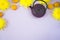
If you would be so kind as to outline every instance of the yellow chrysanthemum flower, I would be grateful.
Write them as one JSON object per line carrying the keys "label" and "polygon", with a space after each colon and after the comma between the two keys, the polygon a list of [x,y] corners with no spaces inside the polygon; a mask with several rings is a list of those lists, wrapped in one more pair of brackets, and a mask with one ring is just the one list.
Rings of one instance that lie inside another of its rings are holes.
{"label": "yellow chrysanthemum flower", "polygon": [[3,11],[7,9],[8,7],[9,9],[10,3],[7,1],[9,0],[0,0],[0,10],[4,10]]}
{"label": "yellow chrysanthemum flower", "polygon": [[43,0],[47,3],[51,1],[52,0]]}
{"label": "yellow chrysanthemum flower", "polygon": [[56,20],[60,20],[60,8],[55,8],[52,15],[53,15],[53,16]]}
{"label": "yellow chrysanthemum flower", "polygon": [[44,5],[45,3],[43,1],[39,1],[39,3]]}
{"label": "yellow chrysanthemum flower", "polygon": [[32,5],[34,1],[35,0],[20,0],[20,5],[26,7],[28,7]]}
{"label": "yellow chrysanthemum flower", "polygon": [[2,18],[0,18],[0,30],[4,29],[6,25],[6,20],[5,20]]}
{"label": "yellow chrysanthemum flower", "polygon": [[44,0],[39,2],[41,3],[39,4],[46,4],[42,1],[46,1],[44,2],[48,3],[52,0]]}

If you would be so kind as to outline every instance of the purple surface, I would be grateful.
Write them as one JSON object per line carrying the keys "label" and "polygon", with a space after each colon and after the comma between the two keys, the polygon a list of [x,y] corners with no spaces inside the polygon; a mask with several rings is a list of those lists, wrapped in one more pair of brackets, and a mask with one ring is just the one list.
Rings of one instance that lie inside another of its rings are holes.
{"label": "purple surface", "polygon": [[[32,14],[30,10],[31,9],[26,9],[22,7],[19,7],[19,9],[15,11],[14,11],[10,9],[9,8],[6,12],[5,10],[5,16],[4,17],[8,22],[8,24],[4,31],[0,31],[0,40],[60,40],[60,21],[56,21],[52,16],[51,14],[52,14],[50,10],[47,10],[47,12],[45,16],[41,18],[35,18]],[[60,1],[58,0],[57,0],[55,1]],[[52,1],[53,2],[56,0]]]}

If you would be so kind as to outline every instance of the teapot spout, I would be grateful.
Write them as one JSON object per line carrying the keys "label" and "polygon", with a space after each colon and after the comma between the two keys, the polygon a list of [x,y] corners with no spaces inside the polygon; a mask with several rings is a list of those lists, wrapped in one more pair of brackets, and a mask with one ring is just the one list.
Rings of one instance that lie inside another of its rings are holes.
{"label": "teapot spout", "polygon": [[31,10],[33,7],[30,6]]}

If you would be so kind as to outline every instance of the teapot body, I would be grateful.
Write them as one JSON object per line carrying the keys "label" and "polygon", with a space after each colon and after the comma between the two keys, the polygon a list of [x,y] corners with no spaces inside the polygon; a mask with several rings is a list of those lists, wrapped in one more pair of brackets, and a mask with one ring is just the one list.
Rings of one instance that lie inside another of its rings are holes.
{"label": "teapot body", "polygon": [[40,18],[38,17],[43,17],[45,15],[46,9],[43,5],[39,4],[37,4],[32,7],[30,7],[33,15],[35,15],[33,16]]}

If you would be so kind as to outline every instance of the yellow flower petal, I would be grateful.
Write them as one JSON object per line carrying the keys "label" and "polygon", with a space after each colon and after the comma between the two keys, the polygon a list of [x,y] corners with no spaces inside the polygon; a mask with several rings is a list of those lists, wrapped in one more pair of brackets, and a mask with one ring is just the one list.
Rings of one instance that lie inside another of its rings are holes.
{"label": "yellow flower petal", "polygon": [[53,15],[53,16],[56,20],[60,20],[60,8],[55,8],[52,15]]}
{"label": "yellow flower petal", "polygon": [[34,1],[35,0],[20,0],[20,5],[26,7],[28,7],[32,5]]}
{"label": "yellow flower petal", "polygon": [[49,2],[52,0],[43,0],[48,3]]}
{"label": "yellow flower petal", "polygon": [[0,30],[4,29],[6,25],[6,20],[5,20],[2,18],[0,18]]}

